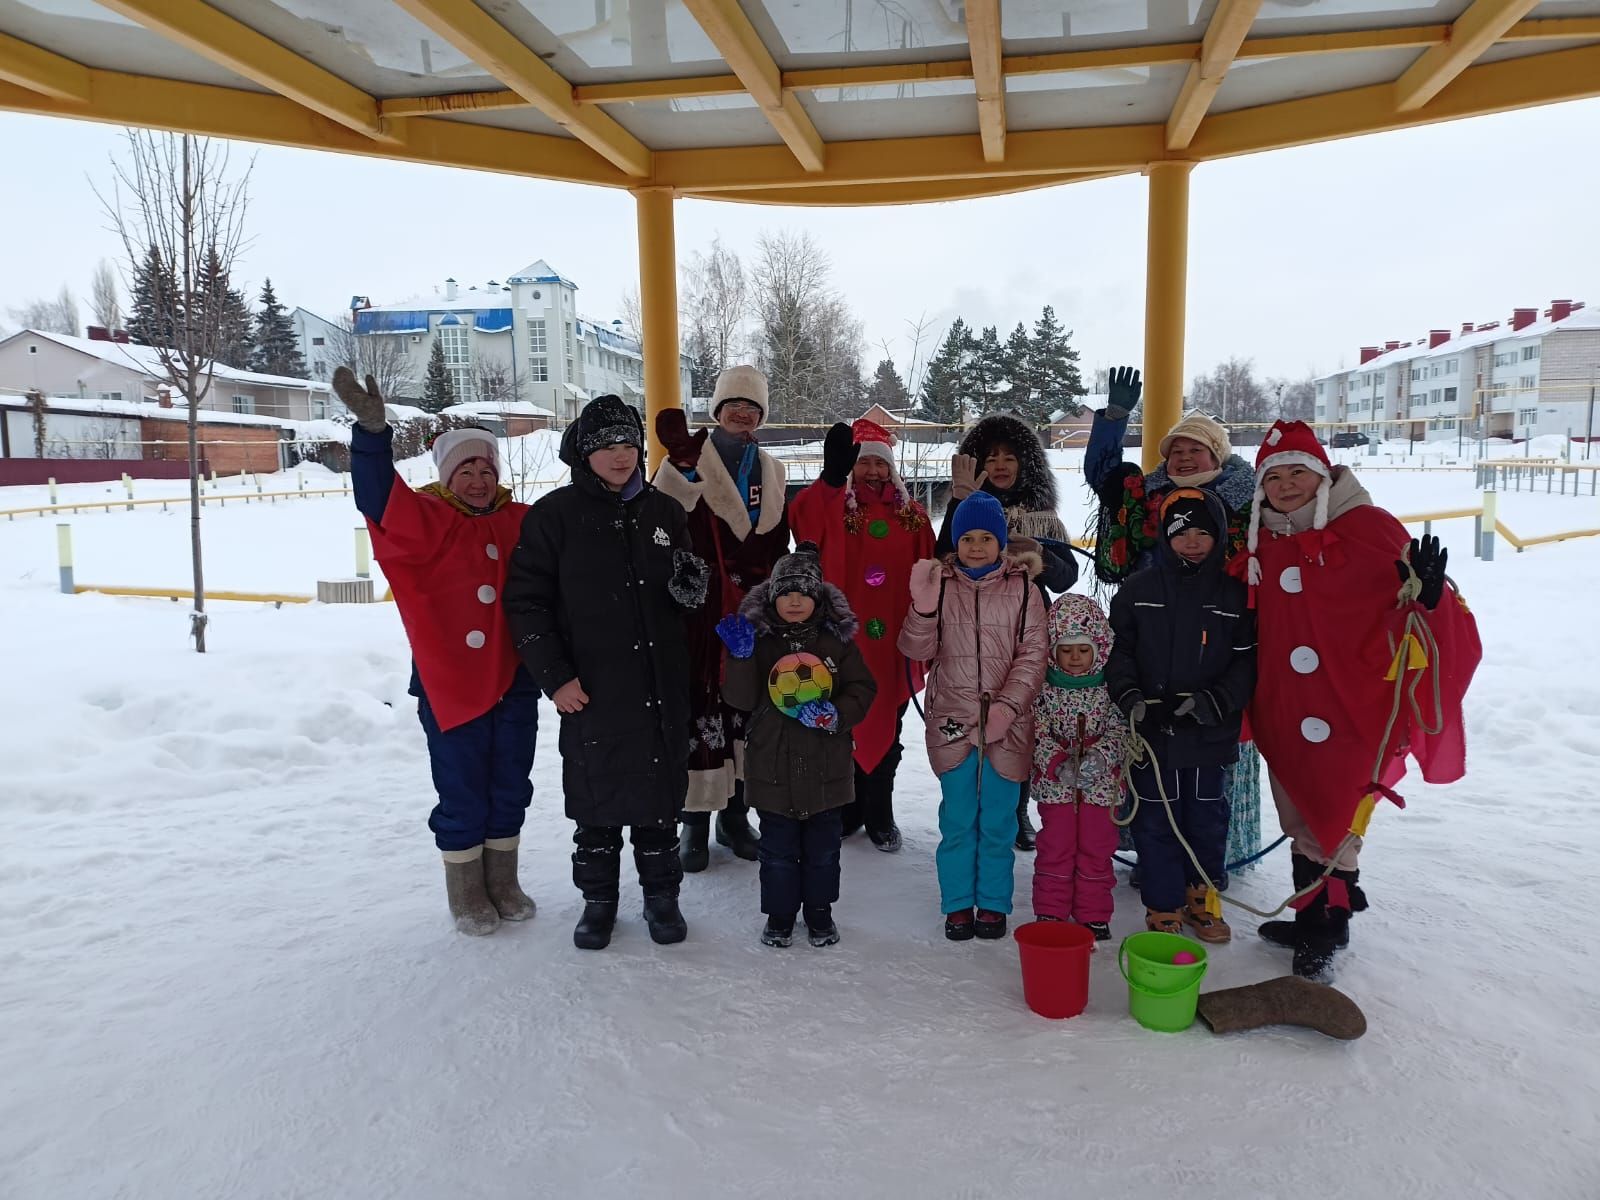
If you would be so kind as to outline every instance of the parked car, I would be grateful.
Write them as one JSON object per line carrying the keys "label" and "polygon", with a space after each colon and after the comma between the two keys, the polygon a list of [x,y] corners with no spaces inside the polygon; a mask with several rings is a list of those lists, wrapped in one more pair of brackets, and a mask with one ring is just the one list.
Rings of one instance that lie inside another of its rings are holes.
{"label": "parked car", "polygon": [[1335,448],[1348,448],[1367,445],[1371,442],[1368,435],[1357,431],[1335,432],[1329,444]]}

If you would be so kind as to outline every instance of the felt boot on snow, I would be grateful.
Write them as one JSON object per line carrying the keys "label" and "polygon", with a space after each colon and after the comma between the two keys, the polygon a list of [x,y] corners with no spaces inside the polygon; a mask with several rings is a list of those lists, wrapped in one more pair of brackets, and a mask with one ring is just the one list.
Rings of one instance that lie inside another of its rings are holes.
{"label": "felt boot on snow", "polygon": [[1007,929],[1007,919],[1006,914],[990,910],[978,909],[974,925],[976,938],[987,940],[998,940],[1005,937]]}
{"label": "felt boot on snow", "polygon": [[794,919],[783,920],[770,915],[767,920],[760,939],[764,945],[777,948],[787,948],[792,944],[794,929]]}
{"label": "felt boot on snow", "polygon": [[715,838],[718,844],[731,849],[737,858],[755,862],[758,857],[758,837],[749,825],[748,809],[738,795],[730,799],[726,808],[717,814],[715,824]]}
{"label": "felt boot on snow", "polygon": [[1186,904],[1182,918],[1190,927],[1197,939],[1208,944],[1224,944],[1231,941],[1231,929],[1221,916],[1210,913],[1206,908],[1207,891],[1206,887],[1190,885],[1186,890]]}
{"label": "felt boot on snow", "polygon": [[710,813],[686,813],[682,817],[679,840],[679,851],[682,869],[690,873],[702,872],[707,868],[709,860],[708,846],[710,830]]}
{"label": "felt boot on snow", "polygon": [[1223,1034],[1275,1025],[1286,1025],[1310,1028],[1336,1039],[1355,1040],[1366,1032],[1366,1019],[1354,1001],[1332,987],[1296,976],[1285,976],[1255,984],[1202,994],[1198,1001],[1198,1016],[1214,1033]]}
{"label": "felt boot on snow", "polygon": [[584,911],[574,929],[573,939],[576,948],[598,950],[609,945],[615,925],[618,907],[618,901],[590,901],[585,904]]}
{"label": "felt boot on snow", "polygon": [[1035,850],[1037,831],[1031,820],[1029,809],[1029,798],[1025,787],[1017,808],[1018,830],[1015,841],[1015,848],[1019,851],[1030,852]]}
{"label": "felt boot on snow", "polygon": [[485,842],[483,859],[485,881],[488,897],[503,921],[522,921],[532,918],[536,911],[536,904],[521,888],[518,878],[518,855],[519,837],[513,836],[508,838],[490,839]]}
{"label": "felt boot on snow", "polygon": [[963,941],[970,940],[976,935],[973,909],[963,909],[946,914],[944,927],[945,937],[952,941]]}
{"label": "felt boot on snow", "polygon": [[486,886],[482,845],[465,851],[448,851],[443,854],[449,909],[457,930],[472,937],[492,934],[499,924],[500,917],[490,899]]}

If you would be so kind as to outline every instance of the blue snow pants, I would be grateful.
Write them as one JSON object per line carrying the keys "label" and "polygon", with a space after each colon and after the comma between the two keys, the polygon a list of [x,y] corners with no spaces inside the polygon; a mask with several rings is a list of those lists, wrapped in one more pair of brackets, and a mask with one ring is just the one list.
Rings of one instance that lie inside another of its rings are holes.
{"label": "blue snow pants", "polygon": [[939,813],[941,840],[935,855],[941,895],[941,910],[946,914],[975,907],[1007,914],[1011,913],[1014,876],[1014,844],[1018,827],[1017,812],[1021,783],[1001,777],[987,759],[984,764],[980,797],[977,749],[973,749],[957,768],[939,777],[942,794]]}
{"label": "blue snow pants", "polygon": [[[1144,763],[1131,771],[1130,780],[1141,801],[1133,827],[1139,862],[1141,899],[1149,909],[1165,912],[1178,911],[1186,902],[1185,887],[1203,882],[1174,833],[1151,767]],[[1218,882],[1224,873],[1230,806],[1223,789],[1224,766],[1163,770],[1161,780],[1172,808],[1172,816],[1211,881]]]}
{"label": "blue snow pants", "polygon": [[533,792],[531,773],[534,757],[540,691],[520,666],[507,693],[487,712],[447,731],[441,730],[425,694],[417,687],[419,718],[426,736],[432,777],[438,800],[427,822],[441,851],[469,850],[489,840],[519,835]]}
{"label": "blue snow pants", "polygon": [[761,811],[759,847],[761,911],[780,920],[793,920],[803,907],[808,917],[826,917],[839,896],[841,874],[840,859],[843,822],[841,809],[833,809],[802,819]]}

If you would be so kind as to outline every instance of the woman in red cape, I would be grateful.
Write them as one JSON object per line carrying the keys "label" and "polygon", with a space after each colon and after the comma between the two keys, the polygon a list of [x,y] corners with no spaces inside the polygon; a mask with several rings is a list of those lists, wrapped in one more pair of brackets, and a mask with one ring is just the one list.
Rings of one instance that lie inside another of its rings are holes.
{"label": "woman in red cape", "polygon": [[845,835],[864,824],[875,847],[888,853],[900,850],[901,837],[893,816],[892,794],[895,775],[903,750],[899,732],[912,694],[923,686],[922,664],[909,664],[896,643],[910,604],[909,579],[913,564],[933,556],[934,536],[925,508],[911,498],[893,462],[892,437],[877,424],[862,418],[851,426],[837,422],[826,436],[822,474],[789,504],[789,522],[797,541],[811,540],[819,546],[824,578],[844,591],[862,626],[857,642],[879,689],[866,718],[854,728],[855,801],[843,811]]}
{"label": "woman in red cape", "polygon": [[[1277,422],[1256,456],[1257,485],[1245,556],[1236,557],[1232,567],[1247,579],[1258,618],[1258,682],[1249,714],[1250,727],[1269,768],[1269,781],[1284,832],[1292,838],[1295,890],[1312,885],[1332,865],[1326,884],[1298,903],[1294,921],[1266,922],[1261,935],[1295,949],[1295,974],[1316,978],[1328,975],[1335,951],[1348,943],[1349,915],[1366,907],[1357,864],[1361,841],[1358,811],[1368,794],[1404,803],[1391,789],[1405,772],[1408,752],[1428,783],[1453,783],[1466,771],[1462,700],[1482,653],[1475,620],[1445,573],[1446,556],[1433,538],[1414,543],[1398,520],[1376,505],[1348,468],[1333,466],[1312,430],[1302,422]],[[1422,675],[1405,681],[1422,712],[1404,703],[1385,739],[1394,702],[1396,665]],[[1437,643],[1405,638],[1408,615],[1420,610]]]}

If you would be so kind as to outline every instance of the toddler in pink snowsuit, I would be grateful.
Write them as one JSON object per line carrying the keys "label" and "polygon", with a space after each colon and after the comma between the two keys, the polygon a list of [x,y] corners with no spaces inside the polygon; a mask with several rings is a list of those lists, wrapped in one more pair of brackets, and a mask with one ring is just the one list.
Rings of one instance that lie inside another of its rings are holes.
{"label": "toddler in pink snowsuit", "polygon": [[1033,891],[1033,910],[1040,920],[1076,920],[1102,941],[1110,937],[1109,920],[1114,909],[1112,855],[1118,844],[1118,831],[1111,818],[1121,793],[1121,774],[1128,734],[1126,719],[1111,701],[1103,676],[1113,640],[1107,617],[1091,597],[1068,593],[1056,599],[1048,614],[1050,657],[1044,687],[1035,704],[1035,738],[1031,792],[1039,804],[1042,826],[1037,838]]}

